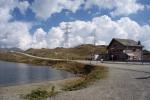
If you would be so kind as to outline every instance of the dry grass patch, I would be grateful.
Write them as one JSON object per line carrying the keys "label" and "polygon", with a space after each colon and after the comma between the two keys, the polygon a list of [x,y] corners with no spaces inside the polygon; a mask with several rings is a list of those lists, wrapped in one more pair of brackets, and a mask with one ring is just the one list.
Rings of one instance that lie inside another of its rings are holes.
{"label": "dry grass patch", "polygon": [[94,66],[90,65],[88,66],[94,67],[91,71],[90,73],[81,75],[81,77],[70,81],[69,82],[65,82],[67,83],[63,86],[62,90],[69,91],[71,91],[81,89],[86,87],[92,83],[93,82],[99,79],[101,79],[107,77],[108,69],[107,67],[101,66]]}
{"label": "dry grass patch", "polygon": [[23,97],[24,99],[31,100],[47,100],[47,98],[55,95],[59,92],[55,91],[55,86],[53,86],[52,85],[51,90],[41,89],[43,88],[38,88],[34,90],[30,91],[32,92],[28,94]]}

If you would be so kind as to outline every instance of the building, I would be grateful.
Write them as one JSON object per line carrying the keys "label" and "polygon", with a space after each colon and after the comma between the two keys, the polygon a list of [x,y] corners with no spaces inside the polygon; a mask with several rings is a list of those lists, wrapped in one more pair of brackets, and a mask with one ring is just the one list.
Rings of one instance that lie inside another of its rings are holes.
{"label": "building", "polygon": [[142,54],[143,56],[142,51],[143,47],[140,42],[139,40],[138,42],[130,39],[120,39],[114,38],[110,43],[107,48],[107,52],[108,58],[107,56],[108,60],[126,61],[133,60],[138,60],[138,61],[142,59]]}

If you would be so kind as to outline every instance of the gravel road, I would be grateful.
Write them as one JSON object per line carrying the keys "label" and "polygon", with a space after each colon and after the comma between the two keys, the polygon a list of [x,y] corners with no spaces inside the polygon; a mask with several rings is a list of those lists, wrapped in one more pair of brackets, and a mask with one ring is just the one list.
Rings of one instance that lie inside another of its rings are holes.
{"label": "gravel road", "polygon": [[[80,90],[69,92],[60,93],[60,94],[55,97],[48,99],[51,100],[150,100],[150,65],[141,65],[123,64],[102,64],[109,67],[109,73],[107,78],[105,79],[100,80],[96,82],[92,85],[87,88]],[[98,62],[97,64],[99,64]]]}

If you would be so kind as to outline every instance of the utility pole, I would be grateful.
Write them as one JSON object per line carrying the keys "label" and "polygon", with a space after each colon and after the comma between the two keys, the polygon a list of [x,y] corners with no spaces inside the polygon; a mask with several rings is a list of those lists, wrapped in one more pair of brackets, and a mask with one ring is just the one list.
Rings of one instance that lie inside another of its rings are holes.
{"label": "utility pole", "polygon": [[130,56],[128,55],[129,49],[128,44],[129,46],[129,41],[127,40],[126,52],[127,56],[127,64],[129,62]]}
{"label": "utility pole", "polygon": [[143,49],[144,45],[143,47],[140,41],[138,41],[138,45],[141,46],[141,64],[145,63],[142,61],[144,60],[143,55]]}
{"label": "utility pole", "polygon": [[[64,40],[63,44],[65,48],[69,48],[69,33],[71,33],[71,30],[72,28],[68,22],[66,23],[64,28],[61,29],[64,30]],[[66,57],[67,56],[66,58],[68,62],[68,53],[66,53]]]}
{"label": "utility pole", "polygon": [[96,60],[95,57],[95,53],[96,49],[95,51],[96,47],[95,49],[96,45],[96,29],[94,29],[93,36],[93,41],[94,45],[93,52],[94,60]]}
{"label": "utility pole", "polygon": [[94,29],[93,36],[94,39],[93,40],[94,46],[96,46],[96,29]]}
{"label": "utility pole", "polygon": [[141,49],[141,63],[143,64],[144,63],[143,60],[143,46]]}
{"label": "utility pole", "polygon": [[64,30],[64,43],[63,44],[65,48],[69,48],[69,35],[70,31],[72,28],[68,22],[66,23],[64,28],[61,29]]}
{"label": "utility pole", "polygon": [[[93,39],[93,43],[92,43],[94,46],[91,53],[91,61],[94,59],[95,59],[95,52],[96,40],[96,29],[94,29],[92,33]],[[91,62],[89,63],[91,64]]]}

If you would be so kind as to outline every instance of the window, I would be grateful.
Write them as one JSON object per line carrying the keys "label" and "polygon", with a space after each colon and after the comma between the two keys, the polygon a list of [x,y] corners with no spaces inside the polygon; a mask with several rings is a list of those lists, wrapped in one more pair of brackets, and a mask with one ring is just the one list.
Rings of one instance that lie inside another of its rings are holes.
{"label": "window", "polygon": [[135,50],[137,49],[133,49],[133,52],[137,51]]}

